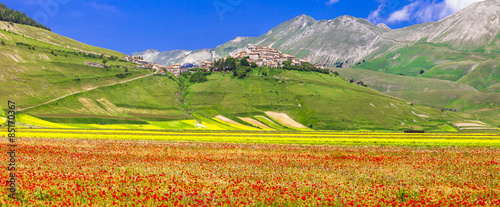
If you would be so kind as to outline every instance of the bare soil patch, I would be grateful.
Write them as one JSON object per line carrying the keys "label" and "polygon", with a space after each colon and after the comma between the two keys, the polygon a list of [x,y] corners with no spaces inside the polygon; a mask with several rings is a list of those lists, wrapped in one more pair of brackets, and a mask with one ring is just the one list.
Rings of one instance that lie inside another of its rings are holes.
{"label": "bare soil patch", "polygon": [[297,122],[288,116],[287,114],[283,113],[272,112],[268,111],[269,112],[265,112],[268,116],[284,125],[285,126],[293,128],[301,128],[306,129],[307,127]]}

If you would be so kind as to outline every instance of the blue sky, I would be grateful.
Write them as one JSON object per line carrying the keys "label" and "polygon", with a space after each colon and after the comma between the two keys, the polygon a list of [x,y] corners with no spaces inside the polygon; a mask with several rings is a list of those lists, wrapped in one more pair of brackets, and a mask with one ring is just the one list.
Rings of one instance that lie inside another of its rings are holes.
{"label": "blue sky", "polygon": [[349,15],[370,20],[373,24],[384,23],[393,28],[399,28],[419,23],[439,20],[454,12],[480,0],[273,0],[183,0],[169,1],[109,0],[105,1],[91,0],[2,0],[9,8],[20,10],[36,20],[47,25],[55,32],[85,43],[118,51],[128,54],[152,48],[162,51],[178,49],[191,49],[213,48],[238,36],[259,36],[283,22],[303,14],[311,16],[317,20],[332,19],[344,15]]}

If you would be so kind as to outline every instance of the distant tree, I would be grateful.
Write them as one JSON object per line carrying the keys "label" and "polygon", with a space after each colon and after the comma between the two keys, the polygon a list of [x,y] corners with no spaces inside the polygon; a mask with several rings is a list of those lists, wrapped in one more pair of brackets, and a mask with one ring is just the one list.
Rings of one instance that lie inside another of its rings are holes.
{"label": "distant tree", "polygon": [[228,57],[226,60],[226,71],[233,71],[237,69],[237,65],[236,63],[237,59],[235,58]]}
{"label": "distant tree", "polygon": [[108,60],[107,58],[103,58],[102,62],[104,66],[105,65],[107,65],[105,64],[109,61]]}
{"label": "distant tree", "polygon": [[210,74],[209,72],[207,73],[199,71],[191,75],[190,80],[189,78],[189,82],[194,83],[199,83],[208,81],[207,77],[206,76]]}
{"label": "distant tree", "polygon": [[246,77],[246,70],[237,70],[237,77],[240,79],[242,79]]}
{"label": "distant tree", "polygon": [[336,68],[342,68],[344,63],[342,62],[337,62],[334,64]]}
{"label": "distant tree", "polygon": [[27,25],[49,30],[51,29],[37,22],[31,18],[26,15],[25,13],[11,9],[7,8],[6,5],[0,3],[0,20],[9,22],[9,24],[13,26],[13,22],[15,23]]}
{"label": "distant tree", "polygon": [[425,71],[423,70],[421,70],[420,73],[421,74],[425,73]]}
{"label": "distant tree", "polygon": [[251,65],[252,68],[257,68],[258,67],[256,63],[254,62],[252,62]]}
{"label": "distant tree", "polygon": [[250,64],[247,59],[248,58],[244,58],[240,60],[240,65],[243,66],[250,66]]}

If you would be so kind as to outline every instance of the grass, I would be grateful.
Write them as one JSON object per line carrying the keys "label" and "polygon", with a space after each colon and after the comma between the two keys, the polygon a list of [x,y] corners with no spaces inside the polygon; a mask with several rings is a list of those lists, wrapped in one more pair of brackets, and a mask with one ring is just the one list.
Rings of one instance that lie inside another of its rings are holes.
{"label": "grass", "polygon": [[68,125],[55,123],[43,120],[38,118],[23,114],[21,114],[16,116],[16,122],[20,122],[21,123],[30,125],[35,126],[51,128],[73,128],[69,126]]}
{"label": "grass", "polygon": [[194,126],[196,125],[196,120],[182,120],[180,121],[175,121],[159,122],[155,122],[151,121],[150,123],[163,129],[176,130],[182,129],[187,130],[193,130],[198,129]]}
{"label": "grass", "polygon": [[[473,113],[478,110],[483,109],[493,108],[500,103],[500,96],[492,85],[489,92],[484,91],[479,91],[471,86],[461,83],[463,79],[457,82],[419,77],[401,76],[361,69],[336,69],[340,75],[349,79],[352,78],[356,81],[362,81],[370,87],[386,94],[414,102],[414,103],[445,108],[453,108],[468,113]],[[495,121],[497,113],[491,114],[481,114],[486,118],[488,123],[497,126],[499,121]],[[479,70],[480,65],[475,71]]]}
{"label": "grass", "polygon": [[[373,90],[349,83],[341,78],[325,74],[269,69],[267,70],[274,75],[269,77],[250,76],[242,80],[234,78],[231,74],[218,73],[210,75],[208,82],[188,85],[183,93],[177,82],[166,77],[150,77],[123,84],[101,88],[81,94],[74,95],[58,101],[28,110],[27,113],[48,121],[63,123],[84,124],[83,126],[95,128],[95,125],[106,125],[127,124],[145,126],[149,123],[159,128],[175,130],[189,130],[196,129],[196,123],[187,123],[181,120],[195,118],[205,126],[204,130],[259,130],[236,117],[252,117],[276,130],[298,130],[285,127],[278,122],[271,122],[263,118],[266,111],[271,111],[285,113],[295,120],[309,128],[316,130],[386,130],[401,131],[407,129],[440,130],[440,127],[450,121],[471,118],[464,114],[442,112],[437,109],[416,105],[410,105],[405,101],[385,95]],[[242,124],[236,125],[213,119],[219,114]],[[428,114],[430,119],[421,118],[413,113]]]}
{"label": "grass", "polygon": [[254,118],[264,124],[280,131],[286,131],[291,130],[274,122],[268,118],[264,116],[255,116]]}
{"label": "grass", "polygon": [[0,27],[2,30],[4,29],[23,35],[28,38],[25,39],[44,40],[48,44],[60,46],[64,48],[69,48],[77,50],[93,52],[100,54],[114,55],[120,57],[126,56],[122,53],[111,50],[93,46],[81,43],[77,41],[54,33],[49,31],[34,27],[24,25],[16,24],[11,25],[8,23],[0,20]]}
{"label": "grass", "polygon": [[[398,49],[394,51],[390,51],[379,57],[361,64],[352,67],[358,69],[365,69],[392,74],[403,74],[406,76],[431,78],[443,80],[456,81],[473,87],[479,90],[486,88],[499,82],[500,77],[496,71],[498,69],[493,65],[498,65],[500,60],[497,56],[490,54],[485,54],[481,52],[472,52],[455,50],[443,45],[435,44],[422,41],[411,46]],[[473,71],[472,69],[478,63],[480,63]],[[424,70],[422,75],[420,70]]]}
{"label": "grass", "polygon": [[[268,111],[282,112],[287,114],[293,119],[306,126],[310,126],[314,129],[339,130],[354,129],[399,129],[404,127],[400,125],[405,120],[415,119],[424,122],[428,122],[415,116],[411,112],[425,107],[408,105],[406,101],[395,99],[372,90],[348,83],[340,78],[324,74],[279,70],[280,74],[275,74],[271,77],[262,77],[250,76],[241,81],[228,74],[214,74],[208,77],[210,81],[190,86],[184,96],[187,101],[190,110],[194,110],[207,117],[213,117],[219,114],[227,117],[232,116],[241,116],[238,114],[261,113]],[[283,127],[273,126],[260,119],[264,124],[283,130]],[[440,114],[438,110],[431,110],[433,114]],[[370,103],[376,106],[371,108]],[[391,103],[396,106],[392,108]]]}
{"label": "grass", "polygon": [[58,114],[62,113],[79,114],[90,114],[107,115],[129,117],[141,117],[141,114],[148,115],[152,115],[178,117],[186,116],[178,105],[178,101],[175,94],[179,90],[177,84],[173,81],[165,77],[158,77],[154,76],[126,83],[102,88],[81,94],[75,95],[62,100],[26,111],[26,113],[37,114]]}
{"label": "grass", "polygon": [[[47,39],[55,39],[59,38],[63,41],[70,41],[47,31],[42,31],[37,28],[30,28],[27,26],[19,25],[19,30],[14,30],[17,32],[27,32],[27,34],[22,33],[17,34],[0,30],[1,36],[5,38],[6,46],[0,45],[0,67],[4,69],[0,73],[3,79],[0,83],[0,97],[4,100],[15,100],[18,104],[18,108],[24,108],[38,104],[69,94],[73,92],[82,91],[89,88],[110,84],[151,73],[142,69],[133,69],[134,64],[117,61],[109,61],[106,65],[113,65],[109,69],[89,67],[83,64],[83,62],[101,62],[101,60],[73,54],[78,48],[72,48],[71,43],[69,48],[65,46],[62,42],[57,43],[58,45],[51,44]],[[80,43],[81,47],[92,53],[97,54],[114,55],[120,58],[124,56],[123,54],[85,45]],[[114,76],[125,71],[119,67],[129,67],[129,71],[132,75],[123,79]],[[44,41],[28,38],[30,33],[37,34],[47,34],[47,37],[37,37]],[[1,102],[0,107],[5,108],[5,103]],[[22,43],[26,45],[16,45],[16,43]]]}
{"label": "grass", "polygon": [[[420,42],[411,46],[401,48],[397,50],[388,52],[379,57],[356,66],[353,68],[359,68],[366,69],[394,74],[403,74],[407,76],[420,76],[420,71],[424,69],[425,73],[421,75],[427,77],[431,77],[455,81],[465,74],[466,70],[470,68],[464,67],[445,67],[458,64],[463,66],[474,65],[478,61],[489,59],[489,56],[455,50],[441,45],[425,42]],[[454,64],[447,62],[445,61],[452,61]],[[431,74],[426,73],[431,70]]]}

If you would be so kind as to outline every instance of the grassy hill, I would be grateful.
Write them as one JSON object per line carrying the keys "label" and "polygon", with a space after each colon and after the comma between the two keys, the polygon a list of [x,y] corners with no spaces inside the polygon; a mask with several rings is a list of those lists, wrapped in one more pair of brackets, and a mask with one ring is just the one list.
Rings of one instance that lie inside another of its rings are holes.
{"label": "grassy hill", "polygon": [[[479,110],[485,110],[489,112],[480,111],[482,118],[487,119],[489,123],[497,126],[500,125],[500,114],[496,108],[500,103],[500,57],[496,50],[479,50],[469,51],[453,49],[446,45],[426,42],[422,40],[414,44],[388,52],[379,57],[357,65],[350,69],[340,69],[339,72],[344,76],[365,82],[371,87],[386,94],[426,105],[447,108],[451,108],[474,114]],[[493,41],[495,45],[499,41]]]}
{"label": "grassy hill", "polygon": [[[119,52],[103,48],[93,46],[82,43],[77,41],[40,28],[24,25],[18,24],[2,21],[0,21],[0,29],[21,35],[25,37],[47,43],[51,45],[67,49],[68,50],[74,50],[87,52],[99,54],[103,54],[116,56],[121,57],[126,56]],[[4,37],[0,36],[0,38],[8,39],[8,37]]]}
{"label": "grassy hill", "polygon": [[[216,73],[208,76],[208,81],[203,83],[189,83],[183,76],[179,79],[155,76],[133,81],[125,84],[101,88],[73,96],[23,112],[39,119],[74,127],[91,127],[99,128],[110,127],[114,124],[134,125],[146,128],[156,127],[164,129],[252,130],[266,130],[266,128],[277,130],[395,130],[414,129],[441,130],[443,126],[448,126],[446,130],[453,129],[448,122],[474,118],[466,114],[443,112],[434,108],[409,104],[403,100],[391,97],[370,89],[350,83],[340,77],[319,73],[266,69],[270,77],[262,77],[262,69],[253,71],[244,79],[238,79],[227,73]],[[287,125],[285,120],[271,116],[269,112],[283,113],[306,127],[296,128]],[[204,127],[196,127],[197,123]]]}
{"label": "grassy hill", "polygon": [[[25,108],[48,101],[73,93],[118,82],[152,73],[141,69],[135,69],[132,64],[111,59],[107,64],[112,68],[100,68],[87,66],[82,62],[91,62],[102,63],[102,58],[114,56],[118,58],[125,56],[118,52],[86,45],[39,28],[9,23],[0,21],[0,40],[5,43],[0,45],[0,86],[0,100],[14,100],[19,108]],[[126,78],[120,78],[115,75],[125,72],[126,66],[129,74]],[[7,103],[2,101],[0,105],[3,109]]]}
{"label": "grassy hill", "polygon": [[412,45],[388,52],[374,59],[354,66],[355,69],[364,69],[398,75],[402,75],[416,77],[432,78],[442,80],[447,80],[462,83],[473,87],[478,90],[482,90],[494,85],[500,83],[500,72],[498,67],[500,60],[497,53],[484,53],[455,50],[444,45],[426,42],[423,40]]}
{"label": "grassy hill", "polygon": [[419,104],[444,108],[450,108],[455,109],[476,115],[481,118],[487,119],[488,123],[497,126],[500,124],[500,117],[497,108],[500,103],[500,95],[494,85],[487,89],[478,90],[471,86],[457,82],[429,78],[395,75],[367,70],[361,69],[335,69],[344,77],[353,79],[356,81],[362,81],[370,87],[385,94],[412,101]]}

